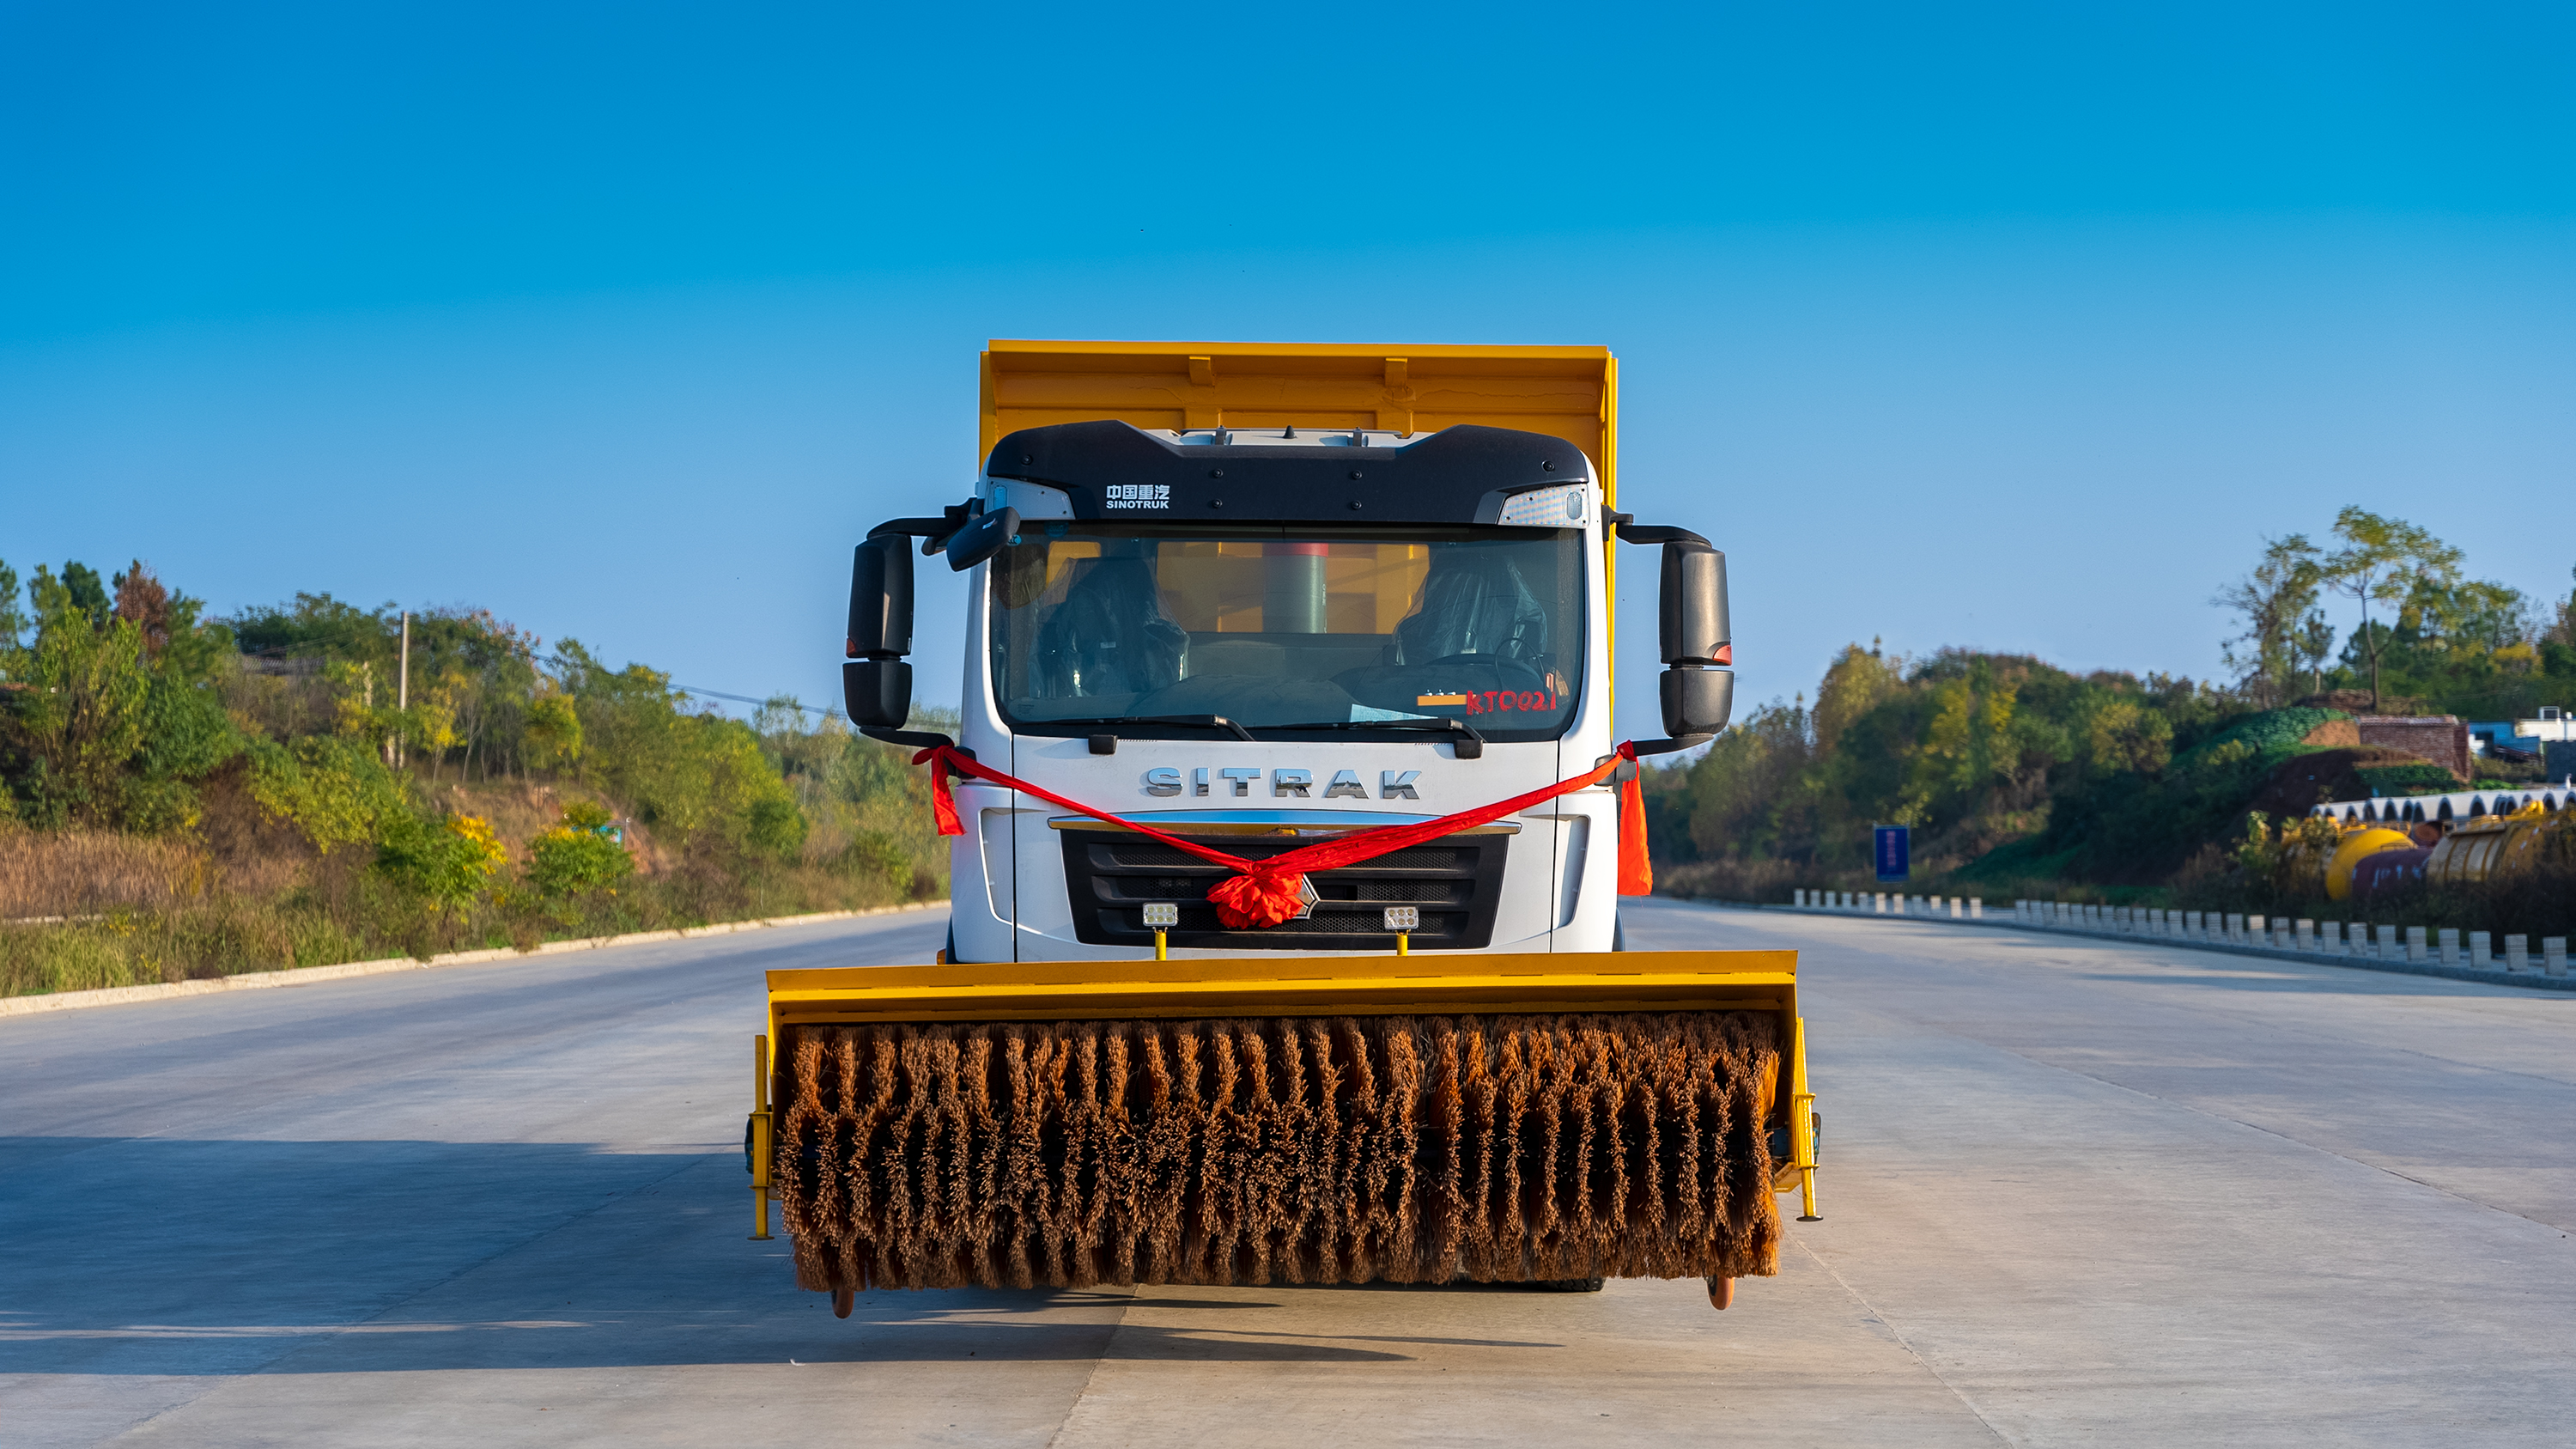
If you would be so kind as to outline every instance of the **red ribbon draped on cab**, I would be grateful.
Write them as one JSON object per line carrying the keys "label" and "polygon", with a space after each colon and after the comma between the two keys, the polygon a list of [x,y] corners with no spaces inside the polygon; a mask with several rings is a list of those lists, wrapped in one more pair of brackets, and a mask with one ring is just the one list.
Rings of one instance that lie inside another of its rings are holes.
{"label": "red ribbon draped on cab", "polygon": [[[951,837],[965,833],[948,781],[952,771],[1003,785],[1084,815],[1145,835],[1238,874],[1211,887],[1207,896],[1226,929],[1266,929],[1296,917],[1303,907],[1302,891],[1305,873],[1352,865],[1481,824],[1595,784],[1636,759],[1632,742],[1621,742],[1612,757],[1585,774],[1497,802],[1433,819],[1356,831],[1259,860],[1250,860],[1092,808],[982,764],[953,746],[935,746],[916,753],[913,764],[933,763],[933,808],[939,834]],[[1639,781],[1633,776],[1623,784],[1618,893],[1628,895],[1652,892]]]}

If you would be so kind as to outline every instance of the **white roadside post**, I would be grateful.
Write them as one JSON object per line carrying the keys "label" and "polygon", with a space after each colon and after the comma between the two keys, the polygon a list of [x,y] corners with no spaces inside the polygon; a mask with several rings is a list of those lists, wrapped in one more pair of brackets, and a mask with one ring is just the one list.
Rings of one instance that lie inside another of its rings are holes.
{"label": "white roadside post", "polygon": [[2294,922],[2294,942],[2293,949],[2300,952],[2311,952],[2317,949],[2318,943],[2316,939],[2316,922],[2310,918],[2301,918]]}
{"label": "white roadside post", "polygon": [[2438,935],[2438,946],[2436,960],[2443,965],[2463,965],[2460,942],[2462,933],[2456,928],[2440,928]]}
{"label": "white roadside post", "polygon": [[2375,928],[2376,940],[2376,958],[2385,961],[2402,960],[2397,927],[2393,925],[2380,925]]}
{"label": "white roadside post", "polygon": [[2567,961],[2567,936],[2554,936],[2543,939],[2544,969],[2546,974],[2553,977],[2564,977],[2568,974]]}
{"label": "white roadside post", "polygon": [[2495,968],[2492,947],[2491,933],[2484,931],[2473,931],[2468,935],[2468,964],[2480,970],[2490,970]]}
{"label": "white roadside post", "polygon": [[2411,926],[2406,928],[2405,947],[2405,959],[2411,963],[2421,964],[2427,960],[2429,952],[2427,927]]}
{"label": "white roadside post", "polygon": [[2505,970],[2514,973],[2527,972],[2530,968],[2527,936],[2522,934],[2508,934],[2505,938]]}

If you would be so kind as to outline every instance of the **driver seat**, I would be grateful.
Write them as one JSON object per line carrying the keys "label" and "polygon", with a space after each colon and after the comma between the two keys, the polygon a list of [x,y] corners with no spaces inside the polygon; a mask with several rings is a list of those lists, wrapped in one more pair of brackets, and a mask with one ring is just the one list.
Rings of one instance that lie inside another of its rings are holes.
{"label": "driver seat", "polygon": [[1548,617],[1508,557],[1490,549],[1435,550],[1423,582],[1421,602],[1414,613],[1396,624],[1393,663],[1418,665],[1462,655],[1480,655],[1533,664],[1548,652]]}

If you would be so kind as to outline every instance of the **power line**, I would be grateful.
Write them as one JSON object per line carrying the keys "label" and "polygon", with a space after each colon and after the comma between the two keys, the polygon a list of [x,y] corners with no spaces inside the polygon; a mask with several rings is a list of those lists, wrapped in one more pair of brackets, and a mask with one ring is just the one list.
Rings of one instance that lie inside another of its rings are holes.
{"label": "power line", "polygon": [[759,698],[683,685],[674,684],[668,687],[685,694],[697,695],[766,707],[786,707],[828,717],[835,713],[832,709],[806,705],[788,698]]}

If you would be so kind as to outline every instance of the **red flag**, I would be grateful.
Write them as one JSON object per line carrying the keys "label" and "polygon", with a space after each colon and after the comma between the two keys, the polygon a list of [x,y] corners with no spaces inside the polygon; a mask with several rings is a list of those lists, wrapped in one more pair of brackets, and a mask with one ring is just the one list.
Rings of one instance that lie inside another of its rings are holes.
{"label": "red flag", "polygon": [[1621,790],[1618,877],[1617,892],[1624,896],[1652,894],[1654,883],[1642,796],[1641,779],[1633,777],[1623,783]]}

